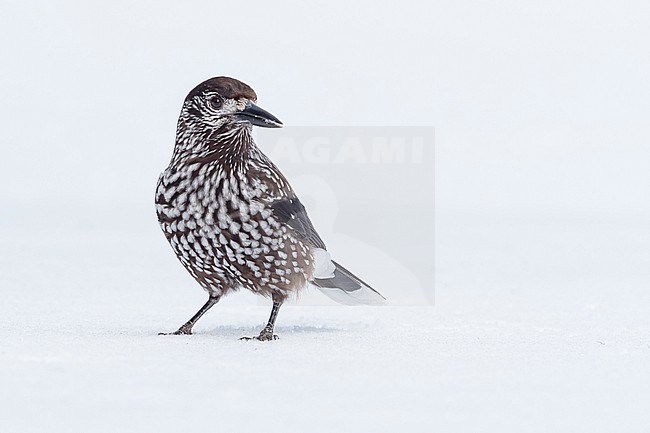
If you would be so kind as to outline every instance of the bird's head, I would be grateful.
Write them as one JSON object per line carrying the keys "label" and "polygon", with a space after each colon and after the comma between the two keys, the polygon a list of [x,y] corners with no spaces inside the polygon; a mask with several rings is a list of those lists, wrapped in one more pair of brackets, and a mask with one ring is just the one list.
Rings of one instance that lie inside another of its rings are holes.
{"label": "bird's head", "polygon": [[275,128],[282,127],[282,122],[270,113],[262,109],[255,104],[257,96],[254,90],[245,83],[229,77],[215,77],[203,82],[190,91],[184,102],[182,116],[185,122],[207,129],[214,130],[225,128],[250,127],[251,125]]}

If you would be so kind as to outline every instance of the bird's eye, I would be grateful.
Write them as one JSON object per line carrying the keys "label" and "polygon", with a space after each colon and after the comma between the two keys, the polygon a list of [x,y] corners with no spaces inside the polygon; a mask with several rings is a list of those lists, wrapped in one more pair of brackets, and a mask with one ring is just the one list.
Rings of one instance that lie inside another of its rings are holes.
{"label": "bird's eye", "polygon": [[215,96],[210,99],[210,104],[213,108],[218,109],[222,107],[223,101],[221,97],[219,96]]}

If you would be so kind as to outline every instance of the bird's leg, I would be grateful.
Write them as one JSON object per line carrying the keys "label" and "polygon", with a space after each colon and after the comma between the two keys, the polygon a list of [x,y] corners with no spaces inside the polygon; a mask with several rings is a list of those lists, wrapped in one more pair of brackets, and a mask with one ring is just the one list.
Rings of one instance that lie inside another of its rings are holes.
{"label": "bird's leg", "polygon": [[188,335],[192,334],[192,329],[195,323],[213,306],[220,300],[220,296],[210,296],[207,302],[201,307],[197,313],[193,316],[184,324],[176,331],[171,333],[159,333],[159,335]]}
{"label": "bird's leg", "polygon": [[275,322],[281,305],[283,304],[284,300],[283,298],[277,297],[274,294],[273,299],[273,305],[271,313],[269,320],[267,324],[257,337],[242,337],[241,340],[250,340],[255,339],[261,341],[267,341],[274,340],[278,339],[278,336],[273,334]]}
{"label": "bird's leg", "polygon": [[257,339],[261,341],[266,341],[273,340],[278,338],[278,336],[273,334],[275,322],[281,305],[282,305],[282,301],[274,301],[270,317],[268,323],[260,333]]}

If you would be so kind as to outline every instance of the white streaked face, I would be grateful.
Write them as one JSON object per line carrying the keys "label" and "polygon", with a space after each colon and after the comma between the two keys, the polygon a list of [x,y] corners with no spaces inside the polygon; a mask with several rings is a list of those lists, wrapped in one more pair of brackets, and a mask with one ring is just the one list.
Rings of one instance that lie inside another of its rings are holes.
{"label": "white streaked face", "polygon": [[191,120],[193,124],[196,123],[211,129],[217,129],[228,123],[239,123],[233,117],[234,114],[243,110],[250,101],[246,98],[232,99],[225,98],[217,92],[211,91],[207,91],[195,96],[190,100],[186,101],[184,108],[187,120]]}

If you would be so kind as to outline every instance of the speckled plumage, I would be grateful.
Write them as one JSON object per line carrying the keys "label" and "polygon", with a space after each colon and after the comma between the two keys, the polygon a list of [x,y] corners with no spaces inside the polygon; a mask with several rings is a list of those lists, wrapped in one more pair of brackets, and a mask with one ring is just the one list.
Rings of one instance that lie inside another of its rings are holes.
{"label": "speckled plumage", "polygon": [[291,292],[304,287],[311,277],[312,261],[309,247],[294,234],[292,229],[274,217],[272,205],[286,197],[294,197],[293,191],[277,168],[257,147],[252,139],[249,125],[205,142],[210,143],[206,152],[176,161],[165,170],[159,179],[156,202],[159,222],[164,233],[182,264],[210,295],[216,296],[241,287],[269,297],[274,293],[283,298]]}
{"label": "speckled plumage", "polygon": [[[325,251],[325,245],[314,229],[305,211],[288,182],[278,169],[257,147],[251,134],[253,125],[277,127],[282,125],[276,118],[254,105],[256,94],[249,86],[231,78],[217,77],[202,83],[191,91],[186,98],[178,121],[175,147],[170,164],[159,178],[155,196],[156,209],[159,223],[174,252],[185,268],[208,293],[210,299],[204,308],[176,333],[190,333],[194,322],[222,296],[232,290],[245,288],[274,300],[274,314],[259,339],[272,339],[273,323],[279,307],[289,294],[305,287],[319,275],[314,275],[314,251]],[[335,267],[333,263],[331,273],[333,279]]]}

